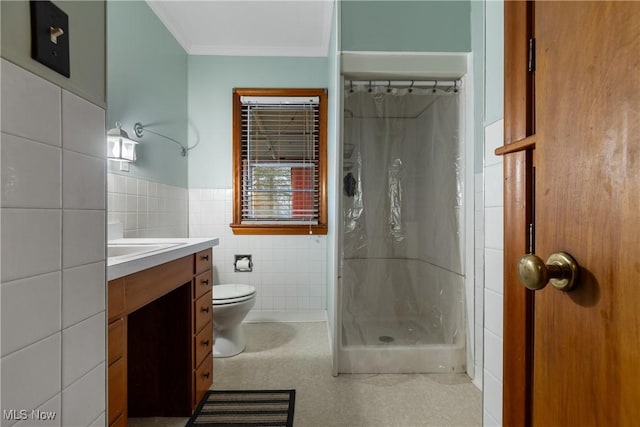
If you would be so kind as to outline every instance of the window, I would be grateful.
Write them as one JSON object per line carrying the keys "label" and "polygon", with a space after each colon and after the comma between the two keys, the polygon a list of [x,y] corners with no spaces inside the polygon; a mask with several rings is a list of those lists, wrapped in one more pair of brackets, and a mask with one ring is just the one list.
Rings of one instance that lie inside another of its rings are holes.
{"label": "window", "polygon": [[234,234],[327,234],[326,182],[326,91],[322,89],[234,89],[233,100],[234,210],[232,227]]}

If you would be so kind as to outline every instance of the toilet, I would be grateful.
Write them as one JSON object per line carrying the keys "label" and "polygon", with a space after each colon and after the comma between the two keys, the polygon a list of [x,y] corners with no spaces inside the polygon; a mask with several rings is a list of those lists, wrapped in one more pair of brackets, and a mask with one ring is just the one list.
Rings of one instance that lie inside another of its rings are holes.
{"label": "toilet", "polygon": [[213,356],[214,358],[235,356],[245,350],[245,341],[242,326],[242,322],[250,310],[255,304],[255,297],[256,291],[255,287],[244,284],[222,284],[213,286],[213,297],[212,301],[213,309],[213,333],[214,337]]}

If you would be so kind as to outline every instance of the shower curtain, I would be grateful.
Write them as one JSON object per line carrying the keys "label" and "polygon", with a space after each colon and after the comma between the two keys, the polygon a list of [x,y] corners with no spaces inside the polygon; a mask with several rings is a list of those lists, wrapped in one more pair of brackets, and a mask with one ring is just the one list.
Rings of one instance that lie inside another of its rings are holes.
{"label": "shower curtain", "polygon": [[452,88],[404,88],[357,86],[346,85],[344,96],[343,202],[342,281],[343,345],[387,345],[446,344],[455,342],[464,329],[462,238],[462,189],[459,91]]}

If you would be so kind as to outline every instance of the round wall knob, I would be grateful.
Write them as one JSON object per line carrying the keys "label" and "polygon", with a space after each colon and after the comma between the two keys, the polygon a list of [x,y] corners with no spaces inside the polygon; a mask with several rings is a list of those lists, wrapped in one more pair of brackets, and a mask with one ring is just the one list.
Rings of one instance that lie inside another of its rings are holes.
{"label": "round wall knob", "polygon": [[520,260],[518,266],[519,276],[525,287],[532,290],[538,290],[544,288],[549,282],[559,290],[568,291],[574,287],[577,281],[579,266],[572,256],[564,252],[559,252],[551,255],[545,264],[540,258],[533,254],[524,255]]}

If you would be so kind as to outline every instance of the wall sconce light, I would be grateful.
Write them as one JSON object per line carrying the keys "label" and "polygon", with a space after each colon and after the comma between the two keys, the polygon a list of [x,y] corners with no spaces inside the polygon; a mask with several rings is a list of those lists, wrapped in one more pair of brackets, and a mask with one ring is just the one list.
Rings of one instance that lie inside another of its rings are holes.
{"label": "wall sconce light", "polygon": [[188,151],[195,147],[196,143],[194,146],[190,147],[184,145],[179,141],[160,133],[156,132],[152,130],[148,129],[148,125],[144,125],[139,122],[136,122],[133,127],[135,135],[139,138],[143,137],[145,131],[161,137],[180,146],[180,150],[181,156],[185,157],[187,155]]}
{"label": "wall sconce light", "polygon": [[120,122],[115,122],[116,128],[110,129],[107,133],[107,156],[109,160],[131,163],[136,161],[136,155],[135,148],[138,142],[130,139],[126,131],[122,130]]}

